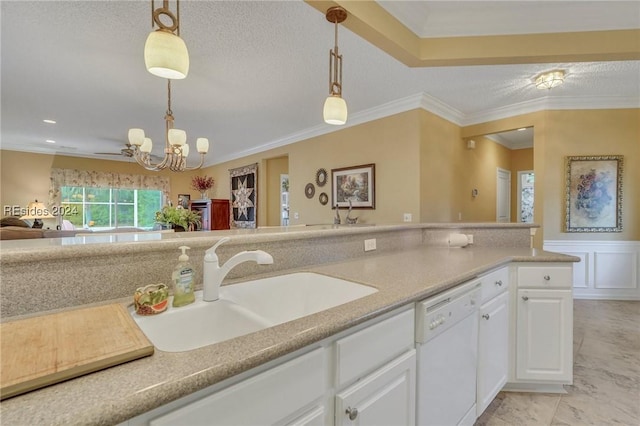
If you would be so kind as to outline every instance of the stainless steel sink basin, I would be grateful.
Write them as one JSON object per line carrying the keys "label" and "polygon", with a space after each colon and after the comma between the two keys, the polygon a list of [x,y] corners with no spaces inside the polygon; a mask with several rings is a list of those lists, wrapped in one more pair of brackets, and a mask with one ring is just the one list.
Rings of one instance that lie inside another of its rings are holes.
{"label": "stainless steel sink basin", "polygon": [[248,281],[232,285],[223,286],[220,291],[220,299],[213,302],[202,301],[202,292],[196,292],[196,302],[187,306],[178,308],[169,307],[166,312],[153,316],[139,316],[132,309],[131,314],[144,333],[159,350],[170,352],[188,351],[250,333],[309,315],[352,301],[376,292],[375,288],[340,279],[313,273],[296,273],[274,277]]}

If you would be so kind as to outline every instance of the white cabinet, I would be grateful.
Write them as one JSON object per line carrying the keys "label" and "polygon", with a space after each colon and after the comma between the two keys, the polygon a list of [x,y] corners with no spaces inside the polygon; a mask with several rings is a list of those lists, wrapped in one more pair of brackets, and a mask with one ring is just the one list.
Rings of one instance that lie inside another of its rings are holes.
{"label": "white cabinet", "polygon": [[[410,425],[415,423],[415,386],[416,360],[414,340],[414,309],[408,306],[327,339],[308,348],[308,352],[294,358],[290,355],[274,366],[257,368],[253,376],[226,386],[217,384],[146,413],[126,422],[126,426],[149,425],[266,425],[325,426],[344,422],[350,424],[349,416],[342,416],[348,408],[354,408],[350,412],[359,425],[378,424],[395,424]],[[388,423],[380,419],[396,419]]]}
{"label": "white cabinet", "polygon": [[511,389],[532,389],[553,391],[555,386],[561,390],[561,385],[573,383],[573,309],[572,286],[572,264],[564,264],[524,263],[515,265],[514,271],[517,281],[517,290],[513,296],[515,327],[513,331],[515,338],[515,348],[512,354],[513,366],[509,380]]}
{"label": "white cabinet", "polygon": [[477,415],[480,416],[507,382],[508,372],[508,364],[509,342],[508,338],[509,330],[509,295],[506,291],[481,306],[480,311],[478,342],[477,399],[476,403]]}
{"label": "white cabinet", "polygon": [[378,370],[352,385],[336,395],[336,425],[415,425],[415,403],[416,351],[411,350]]}
{"label": "white cabinet", "polygon": [[323,424],[325,410],[322,398],[326,387],[324,368],[326,351],[323,347],[315,350],[220,391],[163,414],[152,416],[147,423],[154,426],[165,425],[226,425],[291,424],[300,425]]}
{"label": "white cabinet", "polygon": [[335,425],[415,425],[416,355],[414,339],[415,312],[410,309],[337,341],[335,345],[336,349],[336,383],[338,390],[335,399]]}
{"label": "white cabinet", "polygon": [[529,380],[556,381],[571,383],[572,379],[572,294],[571,290],[518,289],[517,322],[518,326],[516,348],[516,378],[520,380]]}

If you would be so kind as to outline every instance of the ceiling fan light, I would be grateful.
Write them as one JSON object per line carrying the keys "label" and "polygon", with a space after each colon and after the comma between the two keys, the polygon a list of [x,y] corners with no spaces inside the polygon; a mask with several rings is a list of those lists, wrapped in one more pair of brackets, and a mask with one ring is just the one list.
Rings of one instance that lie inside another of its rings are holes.
{"label": "ceiling fan light", "polygon": [[323,112],[324,120],[327,124],[338,125],[344,125],[347,120],[347,106],[345,101],[342,97],[331,95],[325,100]]}
{"label": "ceiling fan light", "polygon": [[558,86],[564,82],[565,72],[562,70],[553,70],[555,71],[546,72],[539,75],[535,78],[535,84],[538,89],[545,89],[549,90],[554,87]]}
{"label": "ceiling fan light", "polygon": [[128,132],[128,138],[129,142],[131,145],[140,146],[143,144],[145,137],[144,131],[143,129],[135,128],[131,128]]}
{"label": "ceiling fan light", "polygon": [[186,133],[184,130],[176,129],[169,129],[168,134],[168,138],[170,145],[177,145],[181,146],[185,144],[186,142],[186,137],[187,139]]}
{"label": "ceiling fan light", "polygon": [[159,77],[170,79],[184,79],[188,75],[189,67],[189,59],[188,50],[183,40],[176,35],[170,32],[162,30],[157,30],[150,33],[146,41],[144,51],[145,64],[147,69],[150,73]]}
{"label": "ceiling fan light", "polygon": [[202,154],[206,154],[208,152],[209,148],[209,142],[207,138],[197,138],[196,143],[197,152]]}
{"label": "ceiling fan light", "polygon": [[139,148],[141,152],[146,153],[150,153],[152,150],[152,141],[150,138],[146,137],[145,136],[143,144]]}

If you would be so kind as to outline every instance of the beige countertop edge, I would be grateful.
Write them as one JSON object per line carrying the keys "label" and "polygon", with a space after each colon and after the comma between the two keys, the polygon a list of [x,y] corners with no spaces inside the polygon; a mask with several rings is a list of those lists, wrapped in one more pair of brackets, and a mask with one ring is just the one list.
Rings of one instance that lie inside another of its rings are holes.
{"label": "beige countertop edge", "polygon": [[580,260],[576,257],[530,249],[456,249],[423,247],[389,255],[371,256],[330,264],[298,269],[316,272],[351,280],[375,287],[380,291],[369,296],[319,313],[254,333],[188,352],[178,353],[156,352],[151,356],[2,401],[0,411],[3,425],[44,424],[117,424],[153,409],[320,341],[387,312],[425,298],[488,271],[513,262],[574,262]]}
{"label": "beige countertop edge", "polygon": [[[57,238],[28,240],[4,240],[0,242],[0,261],[6,264],[39,260],[62,259],[94,256],[98,255],[133,254],[141,250],[152,251],[176,250],[178,246],[188,244],[193,248],[209,248],[213,242],[226,236],[233,238],[226,246],[237,244],[278,241],[285,237],[289,240],[294,240],[345,235],[355,235],[369,233],[416,229],[461,229],[470,228],[493,229],[509,229],[538,228],[536,224],[507,223],[407,223],[409,224],[361,225],[342,225],[337,227],[333,225],[294,226],[286,227],[267,227],[255,229],[237,229],[222,231],[213,231],[159,234],[162,239],[156,240],[82,243],[82,237]],[[124,237],[131,237],[133,233],[126,233]],[[106,236],[97,233],[96,237]]]}

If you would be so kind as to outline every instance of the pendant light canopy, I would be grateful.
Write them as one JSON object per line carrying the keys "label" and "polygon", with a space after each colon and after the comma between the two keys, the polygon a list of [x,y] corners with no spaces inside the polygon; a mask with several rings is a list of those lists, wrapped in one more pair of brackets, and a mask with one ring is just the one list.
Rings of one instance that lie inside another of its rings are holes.
{"label": "pendant light canopy", "polygon": [[[159,77],[170,79],[183,79],[188,75],[189,67],[189,57],[186,45],[180,37],[179,8],[179,0],[176,0],[176,16],[169,9],[169,0],[163,0],[163,6],[154,10],[154,0],[151,1],[152,13],[152,29],[157,25],[158,29],[150,33],[146,41],[144,51],[145,64],[147,69],[150,73]],[[161,21],[163,16],[168,18],[171,22],[171,25],[167,25]]]}
{"label": "pendant light canopy", "polygon": [[330,22],[334,23],[335,39],[334,49],[330,50],[329,61],[329,90],[330,94],[325,101],[323,111],[324,121],[329,124],[336,125],[342,125],[346,123],[347,119],[347,106],[345,101],[342,97],[342,55],[339,54],[338,43],[338,24],[344,21],[347,17],[347,13],[345,9],[340,6],[329,8],[326,13],[326,19]]}

